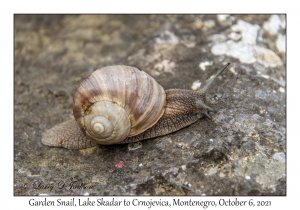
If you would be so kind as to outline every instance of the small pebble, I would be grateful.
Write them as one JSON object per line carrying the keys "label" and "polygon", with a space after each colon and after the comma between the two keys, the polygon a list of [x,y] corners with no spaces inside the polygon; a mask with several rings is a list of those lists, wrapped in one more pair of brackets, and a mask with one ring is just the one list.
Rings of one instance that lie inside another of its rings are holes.
{"label": "small pebble", "polygon": [[276,153],[273,158],[275,160],[273,161],[281,162],[285,162],[285,157],[286,157],[284,153],[282,152],[278,153]]}
{"label": "small pebble", "polygon": [[116,165],[115,163],[115,167],[118,168],[123,168],[125,164],[126,163],[122,160],[120,160]]}

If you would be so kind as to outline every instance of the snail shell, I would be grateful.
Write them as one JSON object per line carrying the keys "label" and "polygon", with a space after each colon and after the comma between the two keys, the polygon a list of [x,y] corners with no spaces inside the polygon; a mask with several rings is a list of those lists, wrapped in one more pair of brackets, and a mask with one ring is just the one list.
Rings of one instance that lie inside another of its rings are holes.
{"label": "snail shell", "polygon": [[164,89],[151,77],[146,73],[136,68],[128,66],[112,66],[99,69],[95,71],[82,81],[74,96],[73,107],[73,112],[75,119],[81,128],[85,131],[87,136],[99,144],[113,144],[121,141],[128,137],[134,136],[143,132],[154,125],[160,118],[163,115],[166,102],[166,95]]}

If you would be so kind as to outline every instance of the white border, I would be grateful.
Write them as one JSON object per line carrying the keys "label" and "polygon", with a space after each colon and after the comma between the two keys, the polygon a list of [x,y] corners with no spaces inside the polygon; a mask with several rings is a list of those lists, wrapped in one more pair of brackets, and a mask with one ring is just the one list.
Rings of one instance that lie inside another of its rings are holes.
{"label": "white border", "polygon": [[[13,109],[14,105],[13,90],[13,14],[18,13],[116,13],[211,13],[287,13],[287,74],[287,115],[288,119],[287,124],[287,197],[254,197],[254,199],[261,200],[272,200],[272,209],[294,206],[298,206],[299,177],[299,144],[298,121],[300,116],[299,111],[299,81],[300,77],[299,72],[299,39],[299,18],[298,5],[291,2],[293,1],[256,0],[246,1],[234,0],[220,1],[222,0],[199,1],[194,0],[176,1],[159,1],[155,0],[149,1],[133,1],[129,0],[117,1],[107,0],[109,1],[82,1],[82,2],[54,0],[50,1],[41,1],[33,0],[22,1],[18,0],[9,2],[1,3],[1,49],[1,79],[2,112],[1,129],[2,133],[1,140],[1,185],[1,201],[0,205],[4,207],[18,207],[27,208],[30,197],[13,197]],[[206,197],[206,200],[219,200],[221,197]],[[249,197],[237,197],[240,199],[246,199]],[[168,197],[162,197],[165,199],[172,199]],[[133,199],[131,196],[127,199]],[[150,199],[148,196],[144,199]]]}

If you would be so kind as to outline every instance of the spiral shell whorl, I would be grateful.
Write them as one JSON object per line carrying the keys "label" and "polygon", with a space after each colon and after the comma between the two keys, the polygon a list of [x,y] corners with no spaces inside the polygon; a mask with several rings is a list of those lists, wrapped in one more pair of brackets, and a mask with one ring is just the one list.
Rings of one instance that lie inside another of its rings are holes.
{"label": "spiral shell whorl", "polygon": [[109,137],[112,133],[114,128],[113,124],[105,117],[103,116],[96,116],[89,122],[87,122],[85,123],[86,127],[89,127],[90,133],[94,135],[93,136],[97,135],[97,137],[101,138],[105,138]]}
{"label": "spiral shell whorl", "polygon": [[100,101],[93,104],[86,113],[84,117],[84,123],[86,134],[92,139],[101,144],[108,144],[115,143],[126,138],[130,131],[131,124],[127,114],[125,110],[117,104],[112,102],[106,101]]}

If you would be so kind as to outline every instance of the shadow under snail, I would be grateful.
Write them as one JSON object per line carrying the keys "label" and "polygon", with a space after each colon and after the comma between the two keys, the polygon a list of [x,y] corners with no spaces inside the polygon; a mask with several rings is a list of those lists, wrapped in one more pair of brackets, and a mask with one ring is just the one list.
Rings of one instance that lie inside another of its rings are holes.
{"label": "shadow under snail", "polygon": [[165,91],[156,81],[145,72],[134,67],[126,66],[111,66],[100,68],[92,73],[82,81],[73,98],[73,112],[75,119],[71,119],[55,126],[44,134],[42,139],[42,143],[49,146],[62,147],[70,149],[82,149],[92,147],[98,144],[106,145],[115,144],[129,143],[152,138],[168,134],[181,129],[195,122],[199,119],[205,116],[211,118],[208,111],[215,111],[210,107],[211,103],[207,98],[206,93],[212,83],[227,67],[231,63],[227,63],[201,90],[170,89]]}

